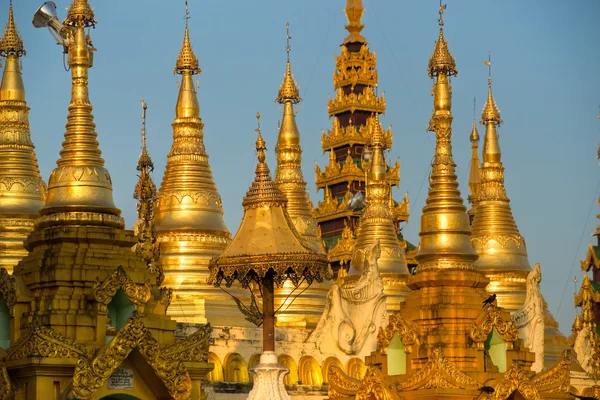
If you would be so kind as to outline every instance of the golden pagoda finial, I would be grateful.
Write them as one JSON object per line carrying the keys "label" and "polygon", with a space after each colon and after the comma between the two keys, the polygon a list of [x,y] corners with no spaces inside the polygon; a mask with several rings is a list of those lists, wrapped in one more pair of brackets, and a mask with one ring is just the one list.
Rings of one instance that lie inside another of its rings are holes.
{"label": "golden pagoda finial", "polygon": [[298,88],[293,75],[291,71],[290,56],[291,47],[290,42],[291,37],[289,33],[289,23],[286,23],[286,43],[287,61],[286,70],[283,81],[280,87],[276,101],[280,104],[288,102],[295,104],[299,103],[301,100],[299,93]]}
{"label": "golden pagoda finial", "polygon": [[110,175],[104,164],[99,147],[89,95],[88,76],[93,63],[93,53],[95,49],[85,31],[86,27],[95,26],[94,13],[87,0],[73,0],[64,23],[68,28],[65,49],[68,53],[68,62],[72,77],[71,99],[68,110],[65,138],[56,168],[51,174],[48,184],[48,194],[45,205],[40,212],[40,217],[36,222],[38,227],[75,223],[79,225],[99,225],[123,228],[124,222],[120,215],[121,211],[114,205]]}
{"label": "golden pagoda finial", "polygon": [[184,39],[180,52],[176,60],[176,66],[173,73],[182,74],[187,71],[193,75],[202,73],[198,60],[193,50],[189,36],[189,19],[190,17],[188,5],[188,0],[185,1],[186,8],[185,21],[186,19]]}
{"label": "golden pagoda finial", "polygon": [[286,197],[277,187],[270,175],[270,171],[266,161],[266,144],[261,134],[260,121],[260,113],[256,112],[257,123],[257,127],[254,132],[257,132],[256,149],[258,162],[255,173],[256,177],[243,200],[242,205],[245,209],[263,206],[280,206],[284,207],[287,203]]}
{"label": "golden pagoda finial", "polygon": [[473,125],[470,137],[472,152],[468,185],[470,190],[470,195],[468,196],[468,200],[472,207],[469,212],[472,221],[475,213],[475,207],[479,193],[481,182],[480,162],[478,150],[478,145],[480,138],[477,128],[476,117],[476,98],[473,99]]}
{"label": "golden pagoda finial", "polygon": [[73,0],[68,11],[68,13],[64,23],[68,26],[78,26],[87,27],[94,26],[97,22],[94,18],[94,14],[93,9],[89,4],[88,0]]}
{"label": "golden pagoda finial", "polygon": [[366,40],[360,33],[364,27],[364,26],[361,22],[364,12],[364,8],[362,0],[347,0],[345,11],[348,23],[345,27],[350,34],[344,41],[343,44],[352,43],[366,43]]}
{"label": "golden pagoda finial", "polygon": [[142,98],[142,127],[141,131],[142,145],[142,151],[138,161],[137,169],[139,172],[139,178],[136,184],[133,197],[138,201],[137,207],[138,219],[134,227],[134,232],[138,238],[138,243],[134,246],[135,252],[144,259],[149,270],[157,274],[157,284],[160,285],[164,279],[164,275],[158,261],[159,261],[160,252],[157,234],[154,221],[155,217],[155,211],[154,204],[156,199],[157,193],[156,187],[152,179],[151,174],[154,168],[152,160],[147,152],[146,141],[146,117],[147,105]]}
{"label": "golden pagoda finial", "polygon": [[440,1],[439,16],[438,20],[439,26],[439,34],[438,39],[435,44],[434,50],[430,59],[428,66],[428,72],[430,77],[436,76],[440,73],[449,76],[456,76],[458,72],[456,68],[455,60],[449,51],[448,45],[443,34],[443,11],[448,7]]}
{"label": "golden pagoda finial", "polygon": [[488,95],[487,99],[482,115],[482,124],[487,124],[485,123],[489,121],[493,121],[499,126],[502,122],[500,116],[500,112],[493,98],[492,93],[492,88],[491,65],[491,54],[492,53],[488,52],[488,60],[483,62],[488,68]]}
{"label": "golden pagoda finial", "polygon": [[14,55],[18,57],[24,56],[26,54],[23,43],[15,24],[14,19],[13,11],[12,0],[10,0],[9,7],[9,17],[6,25],[4,34],[0,40],[0,56],[6,57],[10,55]]}

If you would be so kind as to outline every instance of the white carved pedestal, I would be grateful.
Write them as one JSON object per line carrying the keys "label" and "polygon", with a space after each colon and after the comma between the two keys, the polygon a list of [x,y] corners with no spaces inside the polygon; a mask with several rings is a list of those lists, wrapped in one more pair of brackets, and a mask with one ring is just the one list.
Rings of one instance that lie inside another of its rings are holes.
{"label": "white carved pedestal", "polygon": [[249,370],[254,374],[254,385],[248,396],[248,400],[291,400],[284,387],[284,377],[290,370],[277,363],[277,357],[274,352],[262,352],[260,359],[260,363]]}

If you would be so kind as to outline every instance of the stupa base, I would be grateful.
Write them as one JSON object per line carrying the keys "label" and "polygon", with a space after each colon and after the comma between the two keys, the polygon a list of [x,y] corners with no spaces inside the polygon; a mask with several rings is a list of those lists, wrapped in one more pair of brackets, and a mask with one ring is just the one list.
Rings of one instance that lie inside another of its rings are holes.
{"label": "stupa base", "polygon": [[249,370],[254,374],[254,385],[248,396],[248,400],[292,400],[285,390],[284,381],[284,377],[290,370],[277,363],[277,357],[274,352],[266,351],[261,354],[260,363]]}

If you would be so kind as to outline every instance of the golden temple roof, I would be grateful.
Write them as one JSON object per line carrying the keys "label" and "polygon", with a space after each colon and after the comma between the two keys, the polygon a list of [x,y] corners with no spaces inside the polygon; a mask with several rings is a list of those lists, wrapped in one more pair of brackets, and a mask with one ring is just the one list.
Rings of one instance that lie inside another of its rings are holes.
{"label": "golden temple roof", "polygon": [[11,0],[9,4],[9,10],[8,21],[5,28],[4,34],[0,40],[0,56],[16,55],[18,57],[24,56],[26,53],[24,47],[23,42],[17,29],[14,20],[13,9]]}
{"label": "golden temple roof", "polygon": [[208,282],[219,286],[223,278],[229,287],[234,280],[239,280],[245,288],[252,281],[260,281],[270,269],[274,269],[276,281],[282,282],[289,277],[297,286],[304,276],[308,281],[330,279],[331,274],[327,267],[325,254],[314,249],[297,231],[286,210],[287,199],[271,178],[269,169],[266,163],[266,145],[258,127],[256,145],[258,163],[255,172],[255,178],[243,200],[244,214],[236,235],[221,255],[211,261],[211,275]]}
{"label": "golden temple roof", "polygon": [[362,0],[347,0],[345,11],[348,23],[345,27],[348,31],[350,35],[344,39],[343,44],[352,43],[366,43],[366,40],[360,33],[364,27],[364,26],[361,22],[364,12],[364,8]]}

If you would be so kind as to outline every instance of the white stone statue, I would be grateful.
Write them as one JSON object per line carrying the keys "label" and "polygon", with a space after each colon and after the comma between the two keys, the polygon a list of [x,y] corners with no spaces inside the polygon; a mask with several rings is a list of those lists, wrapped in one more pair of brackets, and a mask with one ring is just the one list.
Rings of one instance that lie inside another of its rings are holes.
{"label": "white stone statue", "polygon": [[544,365],[544,337],[545,325],[544,321],[545,305],[545,301],[541,293],[540,284],[542,277],[540,265],[538,262],[527,276],[527,289],[525,302],[521,308],[512,314],[512,318],[519,331],[519,335],[523,340],[526,347],[535,354],[535,361],[531,368],[534,372],[542,372]]}
{"label": "white stone statue", "polygon": [[352,262],[362,263],[360,276],[347,275],[342,283],[334,283],[329,291],[324,312],[317,327],[307,341],[315,343],[322,353],[335,354],[341,352],[347,355],[362,357],[368,355],[376,349],[376,338],[379,327],[387,325],[386,297],[383,293],[383,282],[380,276],[377,262],[381,253],[379,242],[364,250],[359,249],[354,252]]}
{"label": "white stone statue", "polygon": [[590,327],[584,326],[577,334],[573,347],[575,351],[577,356],[577,360],[584,371],[591,374],[591,354],[590,331]]}

